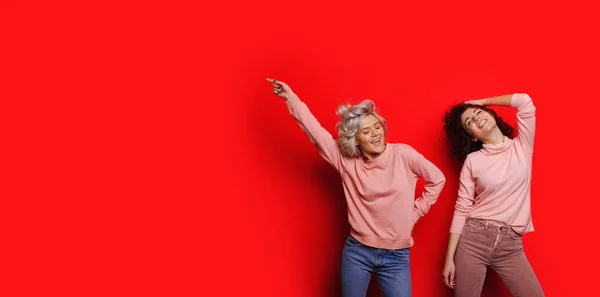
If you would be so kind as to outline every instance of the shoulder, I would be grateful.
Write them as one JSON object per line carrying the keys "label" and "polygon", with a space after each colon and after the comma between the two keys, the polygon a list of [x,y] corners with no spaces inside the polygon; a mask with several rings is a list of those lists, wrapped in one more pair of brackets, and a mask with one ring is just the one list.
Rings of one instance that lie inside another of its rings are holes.
{"label": "shoulder", "polygon": [[485,157],[485,153],[484,155],[481,150],[477,150],[472,152],[467,155],[466,160],[473,160],[478,159],[484,157]]}
{"label": "shoulder", "polygon": [[387,143],[388,147],[393,151],[400,152],[408,151],[409,150],[413,150],[413,149],[410,145],[402,143]]}
{"label": "shoulder", "polygon": [[388,143],[389,147],[390,148],[392,153],[400,157],[410,157],[419,156],[421,155],[416,149],[409,145],[404,143]]}
{"label": "shoulder", "polygon": [[473,165],[478,164],[480,164],[482,159],[486,157],[480,150],[476,151],[475,151],[468,154],[463,164],[463,168],[469,167],[467,168],[473,168]]}

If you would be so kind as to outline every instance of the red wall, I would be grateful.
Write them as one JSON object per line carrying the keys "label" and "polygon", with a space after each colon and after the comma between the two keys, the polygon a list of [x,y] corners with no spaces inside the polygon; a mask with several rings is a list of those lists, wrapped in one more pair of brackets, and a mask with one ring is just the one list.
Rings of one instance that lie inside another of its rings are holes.
{"label": "red wall", "polygon": [[[237,3],[216,1],[205,4],[174,2],[55,2],[44,4],[6,1],[0,10],[5,54],[2,58],[3,138],[6,152],[3,206],[5,248],[9,249],[3,269],[11,275],[3,280],[3,290],[16,292],[4,296],[338,296],[339,258],[348,227],[341,183],[335,171],[323,161],[263,78],[271,77],[288,82],[329,132],[334,132],[336,104],[372,98],[389,122],[388,141],[408,143],[442,169],[448,180],[442,194],[427,216],[417,224],[411,260],[414,296],[453,296],[442,284],[441,272],[457,188],[458,170],[446,149],[440,117],[449,105],[463,100],[517,92],[529,92],[537,107],[538,125],[532,187],[533,220],[537,231],[524,237],[525,250],[548,296],[589,296],[597,277],[585,271],[598,265],[595,249],[597,194],[594,189],[598,159],[593,143],[598,134],[597,106],[598,51],[595,25],[597,17],[591,8],[568,2],[559,5],[499,3],[489,6],[424,3],[415,6],[392,2],[367,4],[270,1]],[[482,296],[511,296],[497,277],[491,273]],[[514,124],[516,111],[500,107],[500,114]],[[379,296],[374,281],[369,296]]]}

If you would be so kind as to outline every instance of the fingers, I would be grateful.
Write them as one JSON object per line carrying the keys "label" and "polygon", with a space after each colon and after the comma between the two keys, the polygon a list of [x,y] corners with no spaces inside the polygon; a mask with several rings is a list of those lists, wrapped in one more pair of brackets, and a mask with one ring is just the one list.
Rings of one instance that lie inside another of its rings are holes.
{"label": "fingers", "polygon": [[266,78],[266,80],[272,83],[273,87],[279,87],[281,88],[283,86],[287,86],[286,84],[280,81],[274,80],[276,79]]}
{"label": "fingers", "polygon": [[290,87],[285,83],[284,82],[269,78],[267,78],[265,79],[275,85],[276,84],[280,86],[284,91],[286,91],[290,90]]}
{"label": "fingers", "polygon": [[266,80],[272,83],[273,91],[274,94],[279,95],[280,95],[286,91],[286,89],[287,85],[284,83],[270,78],[266,78]]}
{"label": "fingers", "polygon": [[465,102],[467,104],[478,105],[482,106],[480,105],[483,105],[481,101],[482,100],[469,100]]}
{"label": "fingers", "polygon": [[285,84],[281,82],[274,79],[268,78],[265,79],[270,82],[271,82],[273,87],[276,88],[282,89],[282,86],[285,85]]}
{"label": "fingers", "polygon": [[270,78],[266,78],[267,81],[272,83],[273,91],[274,94],[281,97],[286,98],[290,97],[293,93],[291,89],[286,83]]}
{"label": "fingers", "polygon": [[280,81],[276,82],[281,85],[282,89],[287,92],[291,91],[291,88],[285,83]]}
{"label": "fingers", "polygon": [[286,92],[280,88],[274,88],[273,93],[278,96],[282,97],[286,97]]}
{"label": "fingers", "polygon": [[450,271],[446,272],[445,271],[442,275],[442,281],[446,287],[451,288],[449,289],[454,289],[454,274]]}
{"label": "fingers", "polygon": [[452,289],[456,288],[455,287],[454,274],[453,270],[448,272],[444,272],[442,276],[443,276],[443,283],[448,287]]}
{"label": "fingers", "polygon": [[275,84],[271,85],[273,86],[274,92],[278,93],[276,94],[280,93],[284,91],[282,87],[281,86],[277,84]]}
{"label": "fingers", "polygon": [[449,275],[445,273],[443,275],[442,273],[443,281],[443,282],[446,286],[451,288],[449,280]]}

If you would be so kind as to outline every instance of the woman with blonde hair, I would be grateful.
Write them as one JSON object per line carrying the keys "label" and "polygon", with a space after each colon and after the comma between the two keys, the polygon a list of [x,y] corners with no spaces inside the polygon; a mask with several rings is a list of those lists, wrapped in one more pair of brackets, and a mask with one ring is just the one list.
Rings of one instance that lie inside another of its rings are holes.
{"label": "woman with blonde hair", "polygon": [[[355,105],[348,104],[340,106],[337,113],[341,120],[337,124],[338,136],[337,142],[328,131],[322,127],[306,106],[286,83],[270,79],[266,80],[272,83],[274,93],[284,99],[290,113],[317,149],[321,156],[339,172],[341,177],[348,209],[348,218],[351,229],[342,252],[341,263],[341,291],[343,297],[365,297],[372,273],[376,276],[383,295],[387,297],[407,297],[412,295],[412,290],[409,259],[410,249],[413,245],[412,230],[416,222],[429,211],[430,207],[435,203],[445,183],[445,178],[441,171],[421,154],[407,144],[386,142],[386,120],[377,113],[374,102],[365,100]],[[425,188],[420,197],[415,200],[415,188],[418,178],[423,178],[426,182]]]}

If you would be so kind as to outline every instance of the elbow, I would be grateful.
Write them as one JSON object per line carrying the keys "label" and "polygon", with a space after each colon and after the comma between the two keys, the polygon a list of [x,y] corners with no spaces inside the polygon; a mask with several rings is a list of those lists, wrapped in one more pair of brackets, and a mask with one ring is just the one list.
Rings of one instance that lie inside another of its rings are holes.
{"label": "elbow", "polygon": [[533,102],[532,98],[527,93],[523,93],[522,96],[525,103],[529,104],[534,108],[535,108]]}
{"label": "elbow", "polygon": [[428,188],[432,190],[434,189],[438,189],[438,191],[442,191],[440,190],[445,186],[446,180],[444,176],[441,176],[441,177],[427,181],[426,186],[426,188]]}
{"label": "elbow", "polygon": [[531,97],[528,94],[525,93],[521,94],[522,101],[521,108],[523,112],[523,117],[526,118],[534,116],[536,112],[536,108]]}
{"label": "elbow", "polygon": [[515,93],[512,98],[511,101],[511,106],[518,109],[521,113],[528,114],[535,114],[536,109],[532,99],[527,93]]}
{"label": "elbow", "polygon": [[522,105],[528,104],[532,104],[533,106],[533,101],[531,97],[528,93],[516,93],[512,96],[518,96],[519,100],[520,101]]}
{"label": "elbow", "polygon": [[441,188],[443,188],[446,182],[446,179],[444,175],[442,174],[441,174],[439,179],[438,180],[437,185]]}

